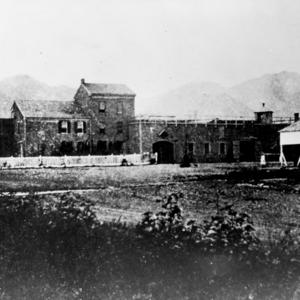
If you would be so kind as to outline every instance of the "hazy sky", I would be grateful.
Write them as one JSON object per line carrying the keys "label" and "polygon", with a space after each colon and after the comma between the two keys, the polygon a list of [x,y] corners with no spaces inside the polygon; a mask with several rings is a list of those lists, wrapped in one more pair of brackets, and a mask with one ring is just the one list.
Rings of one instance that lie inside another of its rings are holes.
{"label": "hazy sky", "polygon": [[141,97],[147,97],[192,81],[215,81],[227,86],[250,78],[284,70],[300,72],[300,0],[181,0],[109,0],[105,1],[97,0],[0,0],[1,5],[0,18],[0,79],[17,74],[28,74],[51,85],[63,84],[77,87],[82,76],[92,82],[113,82],[126,83]]}

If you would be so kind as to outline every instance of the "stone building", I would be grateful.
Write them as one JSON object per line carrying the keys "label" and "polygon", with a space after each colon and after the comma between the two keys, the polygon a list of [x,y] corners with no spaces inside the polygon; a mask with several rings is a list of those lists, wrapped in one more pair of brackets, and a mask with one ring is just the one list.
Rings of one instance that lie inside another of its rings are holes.
{"label": "stone building", "polygon": [[131,122],[129,128],[131,145],[131,149],[135,152],[158,152],[158,162],[167,163],[180,162],[186,154],[192,162],[221,162],[244,161],[258,161],[261,153],[279,153],[279,135],[278,131],[290,123],[288,120],[278,123],[274,123],[272,117],[272,112],[265,109],[255,113],[255,118],[252,120],[222,120],[216,119],[205,123],[195,120],[186,120],[147,118],[136,119]]}
{"label": "stone building", "polygon": [[124,84],[105,84],[87,83],[83,78],[72,101],[15,101],[12,108],[12,117],[0,125],[0,141],[8,137],[6,149],[0,148],[0,154],[32,156],[39,155],[80,155],[93,154],[97,155],[131,153],[158,152],[158,162],[165,163],[181,162],[184,156],[195,162],[210,162],[257,161],[262,153],[279,153],[279,135],[278,131],[290,124],[290,120],[274,120],[272,111],[264,106],[256,112],[253,119],[224,120],[215,119],[205,122],[198,120],[180,120],[173,118],[165,119],[161,117],[135,117],[135,93]]}
{"label": "stone building", "polygon": [[86,83],[83,78],[79,87],[74,97],[74,101],[48,101],[18,100],[14,102],[12,109],[11,136],[13,136],[12,143],[14,150],[9,151],[15,155],[25,156],[46,155],[75,155],[96,154],[100,155],[109,154],[117,154],[130,152],[129,145],[129,137],[128,124],[135,116],[134,108],[135,95],[126,85],[118,84],[104,84]]}
{"label": "stone building", "polygon": [[91,153],[101,155],[111,153],[117,154],[130,152],[129,145],[129,137],[128,124],[135,116],[135,93],[129,89],[125,84],[104,84],[86,83],[84,79],[81,79],[81,84],[74,97],[74,104],[78,111],[82,112],[90,118],[91,124],[90,138],[91,148]]}
{"label": "stone building", "polygon": [[14,102],[12,109],[12,113],[14,132],[14,143],[15,155],[24,156],[49,155],[78,154],[89,154],[89,141],[90,121],[88,117],[82,114],[75,112],[73,102],[69,101],[47,101],[19,100]]}

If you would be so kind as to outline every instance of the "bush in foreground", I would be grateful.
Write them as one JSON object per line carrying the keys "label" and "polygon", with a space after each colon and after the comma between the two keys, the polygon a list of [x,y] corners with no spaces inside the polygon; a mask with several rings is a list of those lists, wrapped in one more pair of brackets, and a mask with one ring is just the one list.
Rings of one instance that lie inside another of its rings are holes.
{"label": "bush in foreground", "polygon": [[163,204],[160,213],[146,213],[142,222],[136,227],[118,223],[100,223],[97,218],[93,204],[85,199],[68,194],[50,203],[35,197],[14,198],[2,197],[0,204],[0,299],[233,299],[292,299],[300,274],[298,248],[286,235],[284,244],[279,242],[271,247],[256,240],[249,216],[235,211],[231,205],[225,207],[217,214],[202,224],[184,220],[177,195],[170,195]]}

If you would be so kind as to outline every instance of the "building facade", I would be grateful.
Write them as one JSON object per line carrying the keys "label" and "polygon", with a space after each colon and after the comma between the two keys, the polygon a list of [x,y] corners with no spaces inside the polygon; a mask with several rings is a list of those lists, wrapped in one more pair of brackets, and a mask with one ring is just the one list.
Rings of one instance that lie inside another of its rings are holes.
{"label": "building facade", "polygon": [[90,118],[91,125],[90,128],[90,135],[91,153],[102,155],[113,153],[114,154],[129,153],[129,132],[128,128],[129,123],[135,116],[135,94],[126,85],[120,84],[102,84],[86,83],[84,79],[81,79],[81,84],[74,97],[74,104],[77,110]]}
{"label": "building facade", "polygon": [[13,129],[13,135],[14,155],[19,156],[56,155],[89,154],[89,137],[90,119],[86,116],[75,111],[72,102],[52,101],[39,101],[19,100],[14,102],[12,109]]}
{"label": "building facade", "polygon": [[279,130],[286,126],[287,123],[273,124],[275,123],[264,123],[257,119],[241,121],[239,120],[216,120],[207,123],[203,123],[192,120],[176,120],[136,119],[130,125],[130,134],[133,152],[158,152],[158,161],[164,163],[180,162],[186,154],[190,161],[199,162],[222,162],[245,161],[259,161],[261,153],[279,153]]}
{"label": "building facade", "polygon": [[13,155],[20,156],[53,155],[82,155],[93,154],[98,155],[153,152],[158,154],[158,162],[163,163],[181,162],[184,156],[195,162],[221,162],[244,161],[257,161],[262,153],[279,153],[280,151],[278,131],[290,124],[292,120],[283,120],[279,122],[273,119],[272,112],[264,106],[256,112],[254,119],[223,120],[215,119],[205,122],[198,120],[190,120],[167,119],[155,117],[135,117],[135,93],[124,84],[105,84],[87,83],[83,78],[72,101],[27,101],[23,100],[15,101],[12,107],[12,117],[6,121],[0,120],[0,156],[7,156]]}

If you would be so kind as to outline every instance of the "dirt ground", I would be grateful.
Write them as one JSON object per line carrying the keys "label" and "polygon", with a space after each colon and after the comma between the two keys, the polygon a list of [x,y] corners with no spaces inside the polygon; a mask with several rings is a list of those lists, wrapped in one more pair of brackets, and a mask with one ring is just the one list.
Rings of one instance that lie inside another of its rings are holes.
{"label": "dirt ground", "polygon": [[252,166],[253,164],[246,163],[242,164],[229,164],[222,163],[218,164],[201,164],[187,168],[180,168],[178,164],[166,165],[153,165],[141,166],[119,167],[92,167],[58,168],[22,169],[4,169],[0,170],[0,191],[29,191],[31,192],[36,191],[74,189],[103,188],[109,186],[122,186],[128,184],[139,184],[158,183],[176,181],[195,176],[223,175],[227,172],[237,170],[243,167]]}
{"label": "dirt ground", "polygon": [[211,215],[217,208],[217,203],[221,206],[225,203],[232,203],[237,210],[244,211],[251,215],[260,235],[278,234],[289,229],[293,235],[299,234],[300,226],[300,185],[288,182],[286,178],[279,178],[264,180],[257,182],[230,181],[225,179],[205,179],[205,176],[224,174],[229,171],[240,169],[241,165],[211,164],[204,164],[196,167],[186,168],[181,168],[177,165],[161,165],[137,167],[89,168],[55,169],[0,170],[0,188],[2,192],[9,191],[51,191],[55,194],[39,195],[37,199],[46,199],[50,201],[56,201],[59,196],[54,190],[73,190],[72,193],[79,194],[94,202],[99,219],[103,221],[117,221],[129,223],[136,223],[141,220],[143,213],[147,211],[156,211],[160,210],[162,203],[167,196],[173,193],[179,196],[185,219],[194,219],[200,222]]}

